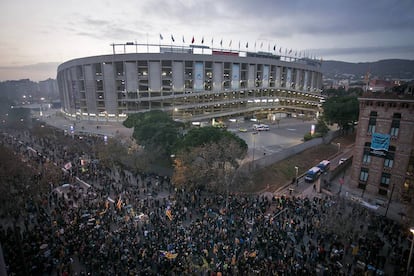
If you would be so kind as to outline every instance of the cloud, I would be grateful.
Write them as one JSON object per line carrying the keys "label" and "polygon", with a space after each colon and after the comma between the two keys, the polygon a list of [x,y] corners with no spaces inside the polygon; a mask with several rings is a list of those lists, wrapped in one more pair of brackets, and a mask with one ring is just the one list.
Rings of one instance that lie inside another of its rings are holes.
{"label": "cloud", "polygon": [[0,81],[22,79],[26,79],[29,75],[32,81],[39,81],[44,80],[50,78],[56,78],[57,70],[59,63],[55,62],[49,62],[45,63],[39,63],[27,65],[19,66],[0,66]]}

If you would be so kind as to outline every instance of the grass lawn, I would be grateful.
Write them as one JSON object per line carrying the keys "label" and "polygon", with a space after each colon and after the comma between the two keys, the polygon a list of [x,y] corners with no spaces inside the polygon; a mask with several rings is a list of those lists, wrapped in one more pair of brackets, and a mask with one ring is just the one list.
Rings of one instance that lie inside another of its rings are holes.
{"label": "grass lawn", "polygon": [[275,191],[280,187],[292,181],[292,180],[296,175],[295,166],[298,166],[298,174],[299,176],[303,174],[309,169],[325,159],[329,159],[337,153],[338,149],[336,143],[340,142],[342,146],[348,146],[355,142],[355,135],[349,135],[351,136],[340,137],[336,139],[329,144],[320,145],[304,151],[301,153],[287,158],[268,167],[261,169],[254,173],[252,181],[250,181],[243,187],[239,187],[242,192],[249,193],[262,191],[268,188],[268,191]]}

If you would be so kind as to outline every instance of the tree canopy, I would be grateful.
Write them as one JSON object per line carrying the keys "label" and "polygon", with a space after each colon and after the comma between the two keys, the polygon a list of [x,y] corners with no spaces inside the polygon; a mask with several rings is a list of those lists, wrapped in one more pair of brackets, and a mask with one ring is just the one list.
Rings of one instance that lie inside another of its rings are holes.
{"label": "tree canopy", "polygon": [[155,110],[150,112],[131,114],[123,123],[123,125],[128,128],[134,127],[133,138],[148,151],[152,151],[155,155],[164,156],[169,155],[172,151],[173,146],[176,144],[180,134],[180,130],[183,126],[183,124],[175,121],[170,118],[168,114],[162,111]]}
{"label": "tree canopy", "polygon": [[359,105],[357,97],[351,96],[336,96],[328,98],[323,104],[324,114],[325,120],[331,124],[337,123],[341,129],[347,129],[351,126],[358,121],[359,113]]}
{"label": "tree canopy", "polygon": [[174,161],[174,167],[173,182],[176,187],[185,187],[191,190],[198,188],[203,188],[220,192],[230,185],[238,165],[238,160],[243,159],[247,152],[247,143],[234,134],[226,130],[213,127],[193,128],[181,139],[177,147],[177,154]]}
{"label": "tree canopy", "polygon": [[247,152],[247,145],[245,141],[233,133],[221,128],[211,127],[192,128],[184,131],[185,124],[173,121],[168,114],[161,111],[150,111],[150,112],[134,114],[129,116],[123,123],[125,127],[134,127],[133,137],[139,145],[143,147],[144,151],[151,154],[151,159],[144,159],[148,162],[154,161],[155,156],[161,157],[174,156],[174,164],[173,183],[178,187],[186,187],[187,189],[204,188],[218,191],[229,185],[239,164],[239,160],[243,159]]}
{"label": "tree canopy", "polygon": [[234,134],[224,129],[219,128],[210,126],[212,127],[204,127],[191,129],[189,132],[178,141],[176,148],[177,151],[191,148],[204,145],[210,143],[218,143],[221,139],[227,138],[236,142],[242,150],[247,150],[247,145],[245,141]]}

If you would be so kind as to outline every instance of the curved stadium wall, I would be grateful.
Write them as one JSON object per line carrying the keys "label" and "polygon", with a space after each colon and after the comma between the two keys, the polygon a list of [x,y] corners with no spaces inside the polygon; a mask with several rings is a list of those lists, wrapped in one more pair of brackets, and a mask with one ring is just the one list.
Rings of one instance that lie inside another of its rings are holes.
{"label": "curved stadium wall", "polygon": [[65,62],[58,67],[57,78],[63,111],[69,116],[84,120],[124,120],[128,114],[158,109],[168,112],[175,120],[191,121],[231,116],[237,116],[250,114],[279,112],[307,114],[314,114],[319,111],[321,99],[322,75],[320,71],[320,62],[308,59],[284,58],[268,53],[259,53],[223,51],[211,51],[205,54],[195,54],[194,49],[182,47],[168,51],[164,50],[157,53],[129,53],[97,56],[76,59]]}

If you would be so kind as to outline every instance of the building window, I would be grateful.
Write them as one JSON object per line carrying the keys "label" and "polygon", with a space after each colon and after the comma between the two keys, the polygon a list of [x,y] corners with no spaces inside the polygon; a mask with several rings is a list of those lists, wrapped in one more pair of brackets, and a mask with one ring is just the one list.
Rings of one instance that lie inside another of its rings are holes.
{"label": "building window", "polygon": [[369,170],[366,168],[361,168],[359,179],[362,182],[367,182],[369,174]]}
{"label": "building window", "polygon": [[370,134],[375,133],[376,122],[377,116],[377,112],[375,111],[371,111],[369,120],[368,129],[368,133]]}
{"label": "building window", "polygon": [[384,160],[384,167],[387,168],[392,168],[393,166],[393,158],[394,160],[393,154],[388,154],[386,158]]}
{"label": "building window", "polygon": [[96,80],[96,90],[99,91],[103,91],[103,81],[101,80]]}
{"label": "building window", "polygon": [[390,183],[390,179],[391,175],[388,173],[382,173],[381,177],[380,186],[383,187],[388,188]]}
{"label": "building window", "polygon": [[393,118],[391,125],[390,135],[395,137],[398,136],[400,126],[401,114],[399,113],[394,113]]}
{"label": "building window", "polygon": [[124,74],[124,66],[123,62],[116,62],[115,65],[116,76],[123,76]]}
{"label": "building window", "polygon": [[368,164],[370,163],[371,159],[370,150],[371,144],[370,142],[366,142],[364,145],[363,160],[362,158],[363,163]]}
{"label": "building window", "polygon": [[95,75],[98,76],[102,76],[102,68],[101,63],[96,63],[95,65],[94,63],[95,71]]}
{"label": "building window", "polygon": [[117,91],[125,91],[125,80],[116,80],[116,85]]}
{"label": "building window", "polygon": [[371,160],[371,156],[369,150],[367,152],[365,149],[363,156],[363,163],[368,164],[369,164]]}

